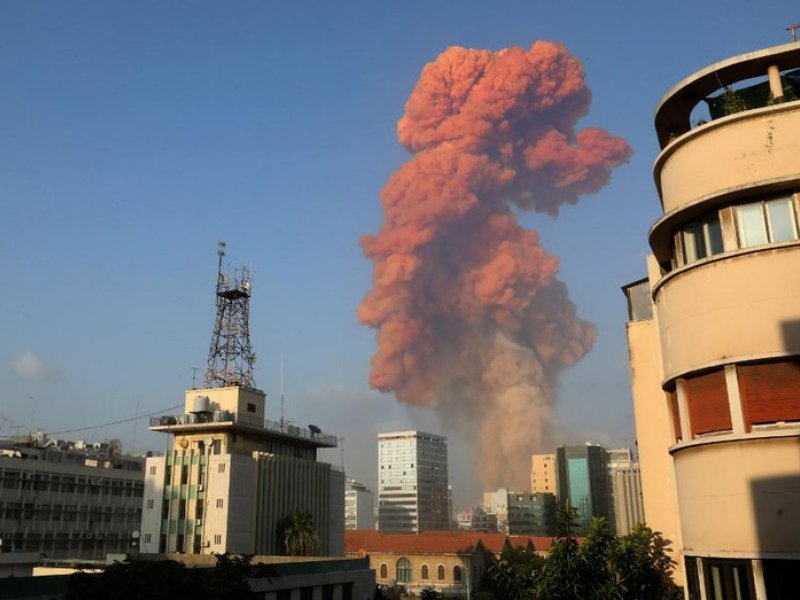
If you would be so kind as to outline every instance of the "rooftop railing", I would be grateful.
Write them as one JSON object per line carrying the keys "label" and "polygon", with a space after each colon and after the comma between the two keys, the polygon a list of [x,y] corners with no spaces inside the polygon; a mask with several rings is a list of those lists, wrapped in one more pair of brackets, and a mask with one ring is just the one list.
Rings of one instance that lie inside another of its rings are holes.
{"label": "rooftop railing", "polygon": [[150,427],[165,427],[214,423],[225,423],[240,424],[293,438],[304,439],[332,446],[338,446],[337,437],[323,432],[301,427],[283,422],[268,420],[262,420],[252,415],[244,414],[221,410],[211,412],[182,414],[178,415],[164,415],[150,418]]}

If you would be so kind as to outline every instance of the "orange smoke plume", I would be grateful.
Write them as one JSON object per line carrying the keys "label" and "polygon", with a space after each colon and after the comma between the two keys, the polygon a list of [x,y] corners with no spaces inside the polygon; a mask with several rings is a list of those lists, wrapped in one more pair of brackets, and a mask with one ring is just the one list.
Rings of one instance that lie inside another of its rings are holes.
{"label": "orange smoke plume", "polygon": [[496,52],[451,47],[424,69],[398,124],[398,139],[414,156],[389,178],[382,194],[384,221],[378,234],[361,238],[364,254],[374,262],[374,285],[357,310],[361,323],[377,328],[378,350],[372,360],[370,386],[395,393],[402,402],[432,406],[479,434],[481,479],[485,490],[502,485],[527,488],[531,452],[541,450],[552,414],[557,375],[588,352],[596,336],[595,326],[579,319],[563,283],[556,278],[559,260],[543,251],[537,233],[520,227],[509,205],[557,216],[560,205],[576,203],[581,195],[595,192],[607,183],[612,169],[627,160],[632,151],[626,142],[599,129],[575,130],[576,122],[587,113],[591,99],[580,62],[558,44],[537,41],[529,50],[517,47]]}

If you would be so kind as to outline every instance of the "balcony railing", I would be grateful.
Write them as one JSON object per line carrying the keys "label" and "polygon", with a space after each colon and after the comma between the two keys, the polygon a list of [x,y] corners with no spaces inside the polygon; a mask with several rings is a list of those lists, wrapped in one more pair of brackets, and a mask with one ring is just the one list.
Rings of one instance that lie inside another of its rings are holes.
{"label": "balcony railing", "polygon": [[150,427],[167,427],[216,423],[227,423],[244,425],[289,437],[308,440],[331,446],[338,446],[338,441],[336,436],[290,424],[269,420],[262,420],[252,415],[244,414],[221,410],[217,410],[213,412],[201,413],[192,413],[176,415],[164,415],[150,418]]}

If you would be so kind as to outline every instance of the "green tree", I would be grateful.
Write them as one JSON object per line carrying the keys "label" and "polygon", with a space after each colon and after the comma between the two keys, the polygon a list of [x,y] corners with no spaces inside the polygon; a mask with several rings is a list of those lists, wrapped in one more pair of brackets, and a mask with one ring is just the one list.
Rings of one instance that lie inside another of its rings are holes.
{"label": "green tree", "polygon": [[667,553],[669,542],[658,532],[654,532],[644,524],[638,524],[631,533],[618,539],[613,551],[614,570],[617,582],[625,591],[624,600],[670,599],[683,597],[679,587],[672,581],[673,562]]}
{"label": "green tree", "polygon": [[673,600],[682,597],[680,589],[671,580],[673,562],[667,553],[669,543],[662,536],[644,525],[637,526],[631,534],[618,538],[612,535],[604,518],[593,519],[586,537],[579,543],[576,534],[577,512],[572,506],[559,507],[557,514],[558,536],[545,559],[532,553],[504,553],[498,563],[489,572],[490,579],[504,598],[512,600]]}
{"label": "green tree", "polygon": [[316,550],[319,542],[319,537],[310,514],[304,510],[298,509],[290,516],[283,518],[278,525],[278,538],[285,554],[293,556],[312,556]]}

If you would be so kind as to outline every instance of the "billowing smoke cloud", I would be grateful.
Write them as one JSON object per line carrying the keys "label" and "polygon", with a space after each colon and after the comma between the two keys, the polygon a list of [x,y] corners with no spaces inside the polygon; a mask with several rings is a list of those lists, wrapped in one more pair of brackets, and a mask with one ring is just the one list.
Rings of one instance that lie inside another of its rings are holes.
{"label": "billowing smoke cloud", "polygon": [[537,41],[529,50],[517,47],[496,52],[451,47],[424,69],[398,124],[398,139],[414,156],[389,178],[381,196],[385,220],[378,234],[361,239],[365,255],[374,261],[374,286],[358,308],[359,321],[378,329],[378,351],[372,359],[371,386],[394,393],[403,402],[433,406],[468,432],[477,432],[481,444],[474,464],[479,465],[484,490],[503,485],[524,489],[528,484],[531,452],[543,449],[556,395],[557,375],[589,352],[597,332],[593,325],[578,318],[564,284],[557,279],[558,259],[543,251],[537,233],[520,227],[511,206],[556,215],[563,204],[575,204],[581,195],[595,192],[607,183],[612,169],[628,159],[632,151],[624,140],[592,127],[576,131],[576,122],[587,113],[591,99],[580,62],[558,44]]}

